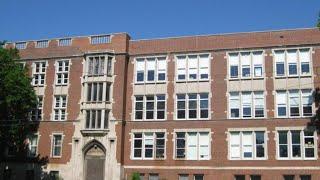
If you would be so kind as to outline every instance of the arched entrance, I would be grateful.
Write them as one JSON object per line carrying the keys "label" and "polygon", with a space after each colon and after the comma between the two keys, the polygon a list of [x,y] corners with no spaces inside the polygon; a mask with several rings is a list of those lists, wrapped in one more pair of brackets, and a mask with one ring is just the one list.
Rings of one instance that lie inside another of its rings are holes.
{"label": "arched entrance", "polygon": [[89,143],[83,148],[84,156],[84,170],[85,180],[104,180],[104,176],[105,162],[105,155],[106,157],[105,149],[101,143],[95,140],[94,140]]}

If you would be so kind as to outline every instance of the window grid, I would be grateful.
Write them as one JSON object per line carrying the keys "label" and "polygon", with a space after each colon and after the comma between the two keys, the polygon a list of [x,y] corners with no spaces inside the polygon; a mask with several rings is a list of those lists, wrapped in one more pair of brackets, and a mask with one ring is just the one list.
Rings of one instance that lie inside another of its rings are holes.
{"label": "window grid", "polygon": [[138,83],[147,83],[164,82],[166,81],[166,77],[167,61],[165,56],[160,56],[158,57],[150,57],[140,58],[136,58],[135,63],[136,72],[135,75],[135,82]]}
{"label": "window grid", "polygon": [[245,91],[243,92],[230,92],[229,95],[229,118],[234,119],[244,118],[248,119],[253,118],[257,119],[258,118],[264,118],[265,116],[265,101],[264,92],[262,91]]}
{"label": "window grid", "polygon": [[47,40],[39,40],[41,41],[36,41],[36,48],[47,48],[49,44],[49,41]]}
{"label": "window grid", "polygon": [[276,91],[276,106],[277,110],[276,110],[278,119],[279,118],[296,117],[308,117],[312,116],[313,112],[313,99],[312,90],[310,89],[304,89],[300,90],[291,90],[285,91],[279,90],[281,91]]}
{"label": "window grid", "polygon": [[58,46],[71,46],[72,40],[71,38],[65,38],[63,39],[59,39],[58,42]]}
{"label": "window grid", "polygon": [[177,82],[182,81],[200,81],[204,80],[205,81],[209,79],[210,73],[210,54],[191,54],[189,55],[178,55],[175,57],[176,63],[176,80]]}
{"label": "window grid", "polygon": [[69,60],[61,60],[56,62],[56,85],[66,85],[68,84],[69,74]]}
{"label": "window grid", "polygon": [[254,51],[250,52],[234,52],[228,53],[229,65],[228,72],[229,70],[229,78],[232,79],[236,79],[243,78],[241,79],[256,78],[262,78],[264,75],[264,52],[262,51]]}
{"label": "window grid", "polygon": [[275,69],[275,77],[284,77],[289,76],[287,77],[294,76],[310,76],[311,74],[311,57],[312,57],[310,48],[302,48],[298,49],[292,49],[274,50],[273,55],[274,55]]}
{"label": "window grid", "polygon": [[46,62],[44,61],[40,62],[34,62],[33,65],[33,78],[32,82],[33,86],[43,86],[45,82],[46,66]]}
{"label": "window grid", "polygon": [[101,76],[105,74],[104,71],[105,67],[104,69],[105,63],[105,56],[90,56],[88,59],[87,71],[89,76]]}
{"label": "window grid", "polygon": [[109,43],[111,42],[111,38],[110,35],[101,35],[97,36],[91,36],[91,44],[102,44]]}
{"label": "window grid", "polygon": [[27,42],[18,42],[16,43],[15,44],[15,48],[19,50],[26,49],[27,45]]}
{"label": "window grid", "polygon": [[211,157],[211,137],[210,132],[175,132],[175,159],[184,160],[209,160]]}
{"label": "window grid", "polygon": [[29,153],[28,155],[33,157],[37,155],[38,143],[38,135],[36,134],[32,134],[34,135],[30,135],[28,138],[29,141],[28,146]]}
{"label": "window grid", "polygon": [[204,119],[208,119],[209,117],[209,94],[207,93],[201,93],[197,94],[195,93],[192,93],[188,94],[177,94],[176,97],[176,118],[179,120],[189,120]]}
{"label": "window grid", "polygon": [[52,157],[61,157],[62,155],[62,143],[63,139],[62,134],[54,134],[52,138]]}
{"label": "window grid", "polygon": [[109,119],[109,114],[110,110],[90,109],[92,110],[86,110],[86,116],[85,129],[90,130],[108,129]]}
{"label": "window grid", "polygon": [[54,113],[54,120],[57,121],[61,121],[66,120],[66,110],[67,100],[67,96],[63,95],[58,95],[60,96],[55,96],[55,100]]}
{"label": "window grid", "polygon": [[266,146],[267,146],[266,142],[266,138],[265,131],[230,131],[229,134],[229,156],[230,160],[244,160],[249,159],[264,160],[267,158],[266,155]]}
{"label": "window grid", "polygon": [[277,133],[277,155],[279,160],[283,160],[294,159],[300,160],[315,159],[317,151],[316,150],[316,133],[317,132],[311,131],[304,130],[306,131],[298,130],[279,130]]}
{"label": "window grid", "polygon": [[42,115],[43,101],[43,96],[38,96],[37,99],[38,103],[37,101],[37,107],[31,111],[31,120],[34,121],[38,121],[42,119]]}
{"label": "window grid", "polygon": [[143,132],[145,133],[139,132],[135,132],[132,136],[133,138],[131,154],[132,159],[148,160],[153,159],[165,159],[166,146],[165,140],[166,142],[165,132]]}
{"label": "window grid", "polygon": [[158,94],[160,95],[155,95],[135,96],[135,103],[134,116],[134,120],[164,120],[166,116],[166,96],[164,95]]}

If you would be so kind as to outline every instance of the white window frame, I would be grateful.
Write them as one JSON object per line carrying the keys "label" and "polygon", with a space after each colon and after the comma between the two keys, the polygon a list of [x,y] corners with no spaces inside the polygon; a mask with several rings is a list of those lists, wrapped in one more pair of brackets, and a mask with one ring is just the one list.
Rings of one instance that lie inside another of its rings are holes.
{"label": "white window frame", "polygon": [[[167,95],[165,94],[148,94],[146,95],[136,95],[132,98],[134,98],[133,105],[133,116],[132,116],[134,121],[162,121],[166,120],[167,116]],[[142,110],[138,110],[138,111],[142,111],[142,119],[138,119],[134,118],[136,117],[136,97],[141,97],[144,99],[141,101],[137,101],[143,104]],[[153,114],[153,119],[147,119],[147,102],[152,102],[154,103]],[[165,109],[159,109],[162,111],[164,110],[164,118],[162,119],[158,119],[158,105],[157,107],[158,102],[164,102],[165,104]],[[153,96],[153,101],[147,100],[147,96]],[[158,100],[158,96],[164,96],[164,100]]]}
{"label": "white window frame", "polygon": [[[266,112],[266,99],[265,92],[263,91],[231,91],[233,92],[229,92],[228,102],[228,106],[229,118],[232,119],[263,119],[267,117]],[[243,106],[244,108],[243,101],[243,93],[251,93],[251,101],[250,105],[251,109],[251,117],[243,117]],[[264,102],[263,106],[264,116],[262,117],[256,117],[255,114],[256,103],[255,105],[256,99],[256,93],[262,93],[263,95],[263,102]],[[231,117],[231,105],[230,100],[235,100],[238,99],[239,103],[239,117]],[[231,98],[231,93],[233,93],[238,94],[238,98]]]}
{"label": "white window frame", "polygon": [[[195,54],[177,54],[174,56],[175,66],[175,78],[176,82],[194,82],[209,81],[211,77],[211,64],[212,58],[211,53],[199,53]],[[197,78],[195,79],[191,79],[189,75],[189,72],[191,68],[189,65],[189,57],[191,57],[192,56],[196,56],[197,65],[195,66]],[[178,65],[178,59],[181,59],[181,56],[182,57],[186,57],[182,59],[184,59],[185,67],[184,69],[185,73],[185,79],[181,79],[181,81],[178,77],[179,73],[178,75],[179,70]],[[208,67],[202,66],[201,66],[200,62],[201,56],[208,56]],[[201,69],[207,69],[208,75],[207,73],[208,78],[203,78],[202,80],[201,76],[200,71],[201,73]]]}
{"label": "white window frame", "polygon": [[[66,121],[67,119],[67,108],[68,96],[66,95],[55,95],[54,98],[54,106],[53,117],[53,121]],[[64,118],[62,118],[63,116],[63,111],[64,113]],[[56,119],[56,114],[58,117],[58,119]],[[55,113],[58,112],[58,114]],[[58,107],[57,105],[58,102]],[[64,101],[65,99],[65,103]]]}
{"label": "white window frame", "polygon": [[93,36],[90,36],[90,44],[95,45],[100,44],[104,44],[111,43],[111,40],[112,36],[110,35],[97,35]]}
{"label": "white window frame", "polygon": [[[265,51],[263,50],[252,50],[250,51],[233,51],[227,52],[227,54],[226,56],[228,60],[228,79],[230,80],[249,79],[261,79],[265,78]],[[244,77],[243,74],[243,58],[242,54],[246,54],[249,53],[249,65],[245,65],[248,69],[248,66],[250,70],[250,74],[248,77]],[[231,66],[237,66],[238,70],[238,74],[237,76],[231,77]],[[256,53],[261,53],[262,61],[261,63],[255,63],[254,54],[258,54]],[[231,55],[237,55],[238,62],[235,65],[235,62],[232,62],[231,64]],[[256,66],[258,69],[258,67],[261,68],[261,76],[256,76],[255,71]]]}
{"label": "white window frame", "polygon": [[[51,136],[51,153],[50,153],[52,158],[61,158],[62,156],[63,150],[63,146],[64,134],[62,133],[52,133]],[[55,142],[55,136],[61,136],[61,144],[57,146],[60,146],[60,155],[54,155],[54,148],[56,147]]]}
{"label": "white window frame", "polygon": [[[277,119],[278,118],[299,118],[308,117],[312,117],[314,114],[315,107],[314,106],[314,102],[312,102],[311,108],[312,108],[311,112],[312,112],[311,116],[304,116],[303,113],[303,105],[304,107],[303,101],[303,97],[305,97],[307,96],[304,96],[303,91],[307,91],[310,90],[311,92],[311,97],[312,95],[312,89],[291,89],[289,90],[283,90],[275,91],[275,95],[274,97],[276,110],[275,110]],[[294,91],[292,90],[297,90],[299,95],[299,116],[291,116],[290,111],[290,91]],[[278,92],[285,92],[286,96],[286,116],[279,116],[278,109],[279,105],[277,101],[277,96]]]}
{"label": "white window frame", "polygon": [[39,40],[35,42],[35,48],[48,48],[49,44],[49,40]]}
{"label": "white window frame", "polygon": [[[228,129],[228,159],[231,160],[267,160],[268,158],[268,135],[268,131],[264,128],[239,128],[241,129],[236,128],[234,129]],[[243,133],[246,133],[244,132],[248,132],[252,133],[252,157],[244,157],[243,152],[244,145],[243,144]],[[239,149],[240,157],[238,158],[232,157],[231,154],[231,133],[239,133],[240,142],[239,143]],[[257,148],[256,139],[256,133],[258,132],[263,132],[264,134],[264,145],[263,143],[264,149],[264,157],[257,157],[256,154],[257,151],[256,146]]]}
{"label": "white window frame", "polygon": [[[274,131],[275,135],[276,145],[276,159],[279,160],[317,160],[318,158],[318,142],[317,131],[314,129],[308,129],[305,127],[276,127],[276,131]],[[304,142],[305,140],[304,131],[313,131],[314,145],[314,157],[311,158],[305,157],[305,146]],[[296,157],[298,158],[292,157],[292,138],[291,131],[300,131],[300,145],[301,157]],[[279,146],[279,131],[287,131],[287,144],[288,150],[287,148],[288,153],[288,157],[280,157]]]}
{"label": "white window frame", "polygon": [[[209,92],[200,92],[198,93],[177,93],[175,96],[175,120],[206,120],[210,119],[211,115],[211,107],[210,103],[211,95]],[[192,95],[195,94],[197,98],[191,100],[196,100],[197,107],[196,112],[197,110],[196,118],[189,118],[189,104],[190,98],[189,100],[189,95]],[[177,96],[180,95],[184,95],[185,97],[185,118],[178,118],[178,98]],[[203,108],[201,109],[200,104],[202,100],[206,100],[208,101],[208,108]],[[206,118],[201,118],[201,111],[202,109],[208,111],[208,117]],[[209,99],[201,98],[200,95],[202,94],[207,94],[208,98]]]}
{"label": "white window frame", "polygon": [[[47,63],[48,65],[47,61],[35,61],[34,63],[33,61],[32,68],[32,85],[35,86],[44,86],[46,83],[46,75]],[[38,63],[39,65],[39,70],[37,73],[37,69],[36,67]],[[38,79],[38,83],[37,84],[35,79]],[[40,82],[43,80],[43,82],[43,83]],[[42,80],[42,75],[43,77],[43,78]]]}
{"label": "white window frame", "polygon": [[73,39],[71,38],[60,38],[62,39],[58,39],[58,46],[63,47],[67,46],[71,46],[72,44]]}
{"label": "white window frame", "polygon": [[[173,134],[173,138],[175,138],[171,141],[175,142],[173,144],[173,159],[176,160],[185,160],[190,161],[195,160],[200,161],[204,160],[205,161],[211,160],[212,156],[211,157],[212,149],[212,134],[210,130],[211,129],[175,129]],[[196,159],[188,159],[188,155],[187,157],[188,151],[188,133],[196,133],[196,139],[197,137],[196,144]],[[177,133],[185,133],[185,138],[184,136],[185,144],[185,148],[184,146],[185,152],[185,157],[183,158],[177,158],[177,153],[176,155],[177,149]],[[200,140],[200,134],[202,133],[208,133],[208,154],[207,158],[201,158],[200,155],[200,147],[201,149]]]}
{"label": "white window frame", "polygon": [[18,42],[14,43],[14,47],[19,50],[22,50],[27,48],[27,46],[28,42],[22,41],[23,42]]}
{"label": "white window frame", "polygon": [[[132,160],[165,160],[166,158],[167,139],[167,132],[164,130],[157,130],[149,129],[147,130],[134,130],[130,133],[131,135],[131,154],[130,156]],[[157,146],[156,141],[157,140],[156,133],[163,133],[164,135],[164,137],[158,139],[163,139],[164,141],[164,157],[162,158],[157,158],[156,155]],[[152,157],[145,157],[145,141],[146,139],[145,134],[148,133],[152,133],[153,148],[153,152]],[[134,147],[135,139],[141,139],[142,143],[141,152],[141,157],[134,157],[134,152],[135,148]],[[134,135],[136,134],[142,134],[142,137],[140,138],[135,138]]]}
{"label": "white window frame", "polygon": [[[297,48],[286,48],[274,49],[272,50],[273,60],[274,61],[273,65],[275,70],[274,71],[274,77],[277,78],[297,77],[308,77],[312,76],[313,72],[312,66],[313,60],[312,56],[313,52],[313,48],[311,47],[299,47]],[[288,52],[288,51],[292,50],[296,50],[296,54],[297,62],[296,60],[297,70],[297,74],[295,75],[289,75],[289,71]],[[275,58],[276,56],[276,51],[284,51],[284,55],[283,53],[284,59],[284,75],[277,75],[276,67],[276,63],[277,63]],[[309,55],[309,61],[302,61],[301,57],[301,51],[306,50],[308,49]],[[307,63],[305,62],[309,63],[309,73],[304,74],[302,73],[302,69],[301,67],[303,63]]]}
{"label": "white window frame", "polygon": [[[167,80],[167,68],[168,56],[162,55],[158,56],[154,56],[136,57],[134,59],[134,80],[135,84],[139,84],[158,83],[165,83]],[[154,61],[154,69],[153,67],[154,73],[154,80],[148,80],[148,62],[151,62],[149,61]],[[143,71],[143,81],[138,81],[137,77],[138,71],[137,61],[143,62],[144,66],[143,65],[143,70],[139,70],[139,71]],[[165,79],[163,80],[159,80],[159,73],[164,73],[165,75]],[[160,62],[163,62],[161,61],[165,61],[165,66],[161,68]]]}
{"label": "white window frame", "polygon": [[[70,67],[71,63],[70,65],[70,60],[68,59],[64,59],[56,61],[55,65],[56,69],[56,85],[68,85],[69,81],[69,73]],[[61,62],[62,64],[61,71],[60,68],[59,63]],[[59,80],[59,74],[61,77],[60,83],[58,82]],[[66,63],[68,64],[66,67]],[[66,83],[65,81],[66,79]]]}
{"label": "white window frame", "polygon": [[[40,137],[38,133],[34,133],[36,134],[32,134],[28,136],[28,148],[29,152],[28,156],[31,157],[36,157],[38,153],[38,151],[39,137]],[[37,144],[32,144],[32,142],[31,138],[34,138],[32,137],[36,137],[36,141],[34,142]],[[31,149],[33,148],[37,149],[36,150],[34,155],[31,154]]]}
{"label": "white window frame", "polygon": [[[31,113],[31,115],[30,120],[34,121],[38,121],[42,120],[43,112],[43,99],[44,101],[43,97],[45,96],[37,96],[37,102],[38,100],[37,107],[37,108],[32,110]],[[35,119],[32,118],[35,117]],[[40,119],[39,117],[40,114]],[[34,114],[35,112],[35,116]]]}

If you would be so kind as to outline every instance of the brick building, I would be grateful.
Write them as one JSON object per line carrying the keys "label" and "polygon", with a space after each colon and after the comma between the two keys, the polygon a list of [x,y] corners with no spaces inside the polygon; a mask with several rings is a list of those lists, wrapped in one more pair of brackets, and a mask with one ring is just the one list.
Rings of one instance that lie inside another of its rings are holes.
{"label": "brick building", "polygon": [[21,62],[29,68],[35,90],[41,102],[39,107],[33,111],[31,119],[41,121],[39,129],[30,138],[30,149],[36,154],[49,157],[49,163],[37,172],[32,172],[35,165],[29,164],[22,168],[13,163],[6,165],[13,177],[22,179],[26,173],[35,175],[37,180],[44,172],[53,175],[58,174],[65,179],[130,179],[133,172],[139,172],[142,179],[193,180],[223,179],[230,180],[249,180],[271,179],[298,180],[320,179],[319,142],[317,128],[310,123],[316,109],[312,95],[319,82],[318,68],[320,64],[320,31],[316,29],[297,29],[265,32],[256,32],[182,37],[144,40],[133,40],[125,33],[18,42],[6,44],[6,48],[15,47],[20,50]]}

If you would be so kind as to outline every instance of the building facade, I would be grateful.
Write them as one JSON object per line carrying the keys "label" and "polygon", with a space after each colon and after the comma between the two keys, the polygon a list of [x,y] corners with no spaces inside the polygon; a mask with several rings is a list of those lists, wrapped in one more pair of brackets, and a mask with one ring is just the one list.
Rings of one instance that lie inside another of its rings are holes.
{"label": "building facade", "polygon": [[[58,174],[65,179],[130,179],[134,172],[139,172],[141,179],[194,180],[212,179],[249,180],[270,179],[298,180],[320,179],[320,172],[318,127],[310,122],[317,109],[313,100],[314,89],[319,86],[318,68],[320,64],[320,31],[316,29],[298,29],[290,30],[182,37],[144,40],[131,40],[126,33],[10,43],[5,46],[20,49],[21,63],[28,67],[33,78],[33,84],[41,105],[32,114],[33,120],[41,120],[39,129],[30,140],[30,148],[37,154],[49,157],[49,163],[40,170],[49,174]],[[15,171],[12,163],[12,175],[20,176]],[[31,164],[26,171],[33,169]]]}

